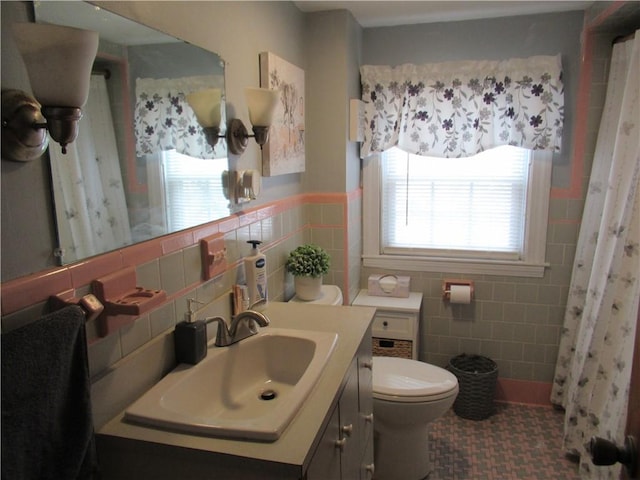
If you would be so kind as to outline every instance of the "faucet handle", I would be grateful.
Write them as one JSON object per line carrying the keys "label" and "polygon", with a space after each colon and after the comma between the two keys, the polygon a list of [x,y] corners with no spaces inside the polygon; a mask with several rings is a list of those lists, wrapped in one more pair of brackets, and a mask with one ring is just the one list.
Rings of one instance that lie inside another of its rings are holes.
{"label": "faucet handle", "polygon": [[224,318],[220,316],[213,317],[209,317],[204,320],[207,325],[214,322],[218,324],[217,327],[215,346],[226,346],[230,344],[230,334],[228,329],[227,324]]}

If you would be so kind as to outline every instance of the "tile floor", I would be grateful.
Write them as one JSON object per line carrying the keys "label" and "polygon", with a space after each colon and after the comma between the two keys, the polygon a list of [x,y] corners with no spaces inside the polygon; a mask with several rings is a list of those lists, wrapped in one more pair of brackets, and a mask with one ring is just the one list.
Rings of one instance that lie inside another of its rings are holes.
{"label": "tile floor", "polygon": [[430,435],[430,454],[434,468],[427,480],[578,480],[577,465],[561,451],[563,413],[552,408],[501,403],[496,405],[496,413],[485,420],[476,421],[460,418],[451,410],[443,417],[432,424]]}

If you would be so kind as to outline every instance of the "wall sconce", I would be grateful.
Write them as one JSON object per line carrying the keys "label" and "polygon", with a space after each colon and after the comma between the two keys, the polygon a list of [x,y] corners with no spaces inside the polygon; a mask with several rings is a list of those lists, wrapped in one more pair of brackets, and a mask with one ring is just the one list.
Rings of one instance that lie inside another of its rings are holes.
{"label": "wall sconce", "polygon": [[15,90],[8,90],[2,93],[2,156],[13,160],[26,161],[38,158],[47,148],[47,131],[52,139],[61,144],[62,152],[66,154],[66,145],[74,141],[78,132],[78,122],[82,116],[81,107],[87,102],[91,70],[98,48],[98,33],[64,26],[29,23],[12,24],[12,33],[25,64],[35,100],[25,93]]}
{"label": "wall sconce", "polygon": [[271,125],[274,111],[279,98],[279,91],[262,88],[245,88],[245,95],[249,112],[250,121],[252,125],[253,135],[249,135],[242,121],[238,119],[232,119],[229,125],[227,136],[227,140],[230,152],[239,155],[243,153],[248,143],[248,138],[254,137],[261,149],[268,139],[269,129]]}
{"label": "wall sconce", "polygon": [[193,110],[199,123],[203,130],[207,141],[212,148],[216,146],[219,138],[224,138],[224,135],[220,137],[221,109],[221,90],[214,88],[197,91],[187,95],[186,100]]}
{"label": "wall sconce", "polygon": [[262,88],[245,88],[245,94],[249,111],[250,121],[252,125],[253,135],[249,135],[247,130],[242,121],[238,119],[231,119],[228,125],[226,136],[219,135],[220,113],[220,93],[215,93],[216,89],[207,89],[190,94],[186,97],[206,135],[207,140],[212,147],[216,145],[218,138],[226,138],[229,150],[232,154],[239,155],[244,152],[248,144],[248,138],[254,137],[261,148],[267,141],[274,111],[279,98],[279,91]]}

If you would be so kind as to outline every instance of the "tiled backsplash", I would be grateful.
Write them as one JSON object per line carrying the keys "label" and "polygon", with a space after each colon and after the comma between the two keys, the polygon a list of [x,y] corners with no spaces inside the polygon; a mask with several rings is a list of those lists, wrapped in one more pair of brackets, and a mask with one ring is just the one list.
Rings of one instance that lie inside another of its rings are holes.
{"label": "tiled backsplash", "polygon": [[[243,212],[223,220],[109,253],[86,261],[4,283],[2,287],[2,327],[5,332],[39,317],[47,311],[49,296],[71,289],[79,296],[90,292],[90,281],[127,266],[135,266],[138,285],[151,289],[163,289],[167,294],[167,301],[160,307],[136,319],[113,334],[100,339],[96,321],[87,323],[91,377],[97,380],[121,360],[172,329],[187,313],[187,299],[192,297],[209,306],[200,313],[204,315],[219,314],[230,316],[230,289],[234,283],[243,283],[242,258],[250,252],[246,240],[255,239],[263,241],[261,248],[267,256],[269,299],[274,300],[287,300],[293,295],[293,280],[285,271],[284,266],[288,253],[301,243],[314,242],[327,249],[332,258],[332,268],[324,281],[342,287],[351,282],[357,285],[358,277],[351,281],[346,271],[348,260],[343,254],[349,228],[346,221],[350,198],[360,198],[358,191],[353,194],[316,194],[300,195]],[[217,232],[224,232],[228,266],[225,273],[209,281],[202,281],[199,239]]]}

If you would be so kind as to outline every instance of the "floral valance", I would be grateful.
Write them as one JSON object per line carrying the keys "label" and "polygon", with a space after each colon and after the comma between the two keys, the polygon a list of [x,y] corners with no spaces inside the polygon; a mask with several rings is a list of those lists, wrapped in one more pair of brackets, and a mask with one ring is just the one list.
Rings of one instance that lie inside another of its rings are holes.
{"label": "floral valance", "polygon": [[174,149],[183,154],[198,158],[213,158],[224,156],[225,142],[219,142],[213,150],[209,145],[191,107],[187,103],[185,96],[190,93],[207,88],[217,87],[219,82],[219,76],[195,76],[173,79],[166,79],[140,78],[136,79],[135,131],[136,137],[136,156],[141,156],[167,150]]}
{"label": "floral valance", "polygon": [[560,55],[496,61],[462,61],[415,65],[407,64],[396,67],[366,65],[361,67],[362,99],[365,104],[365,133],[361,151],[362,158],[396,146],[410,153],[427,156],[446,157],[466,157],[500,145],[512,145],[532,149],[560,151],[564,111],[564,98]]}

